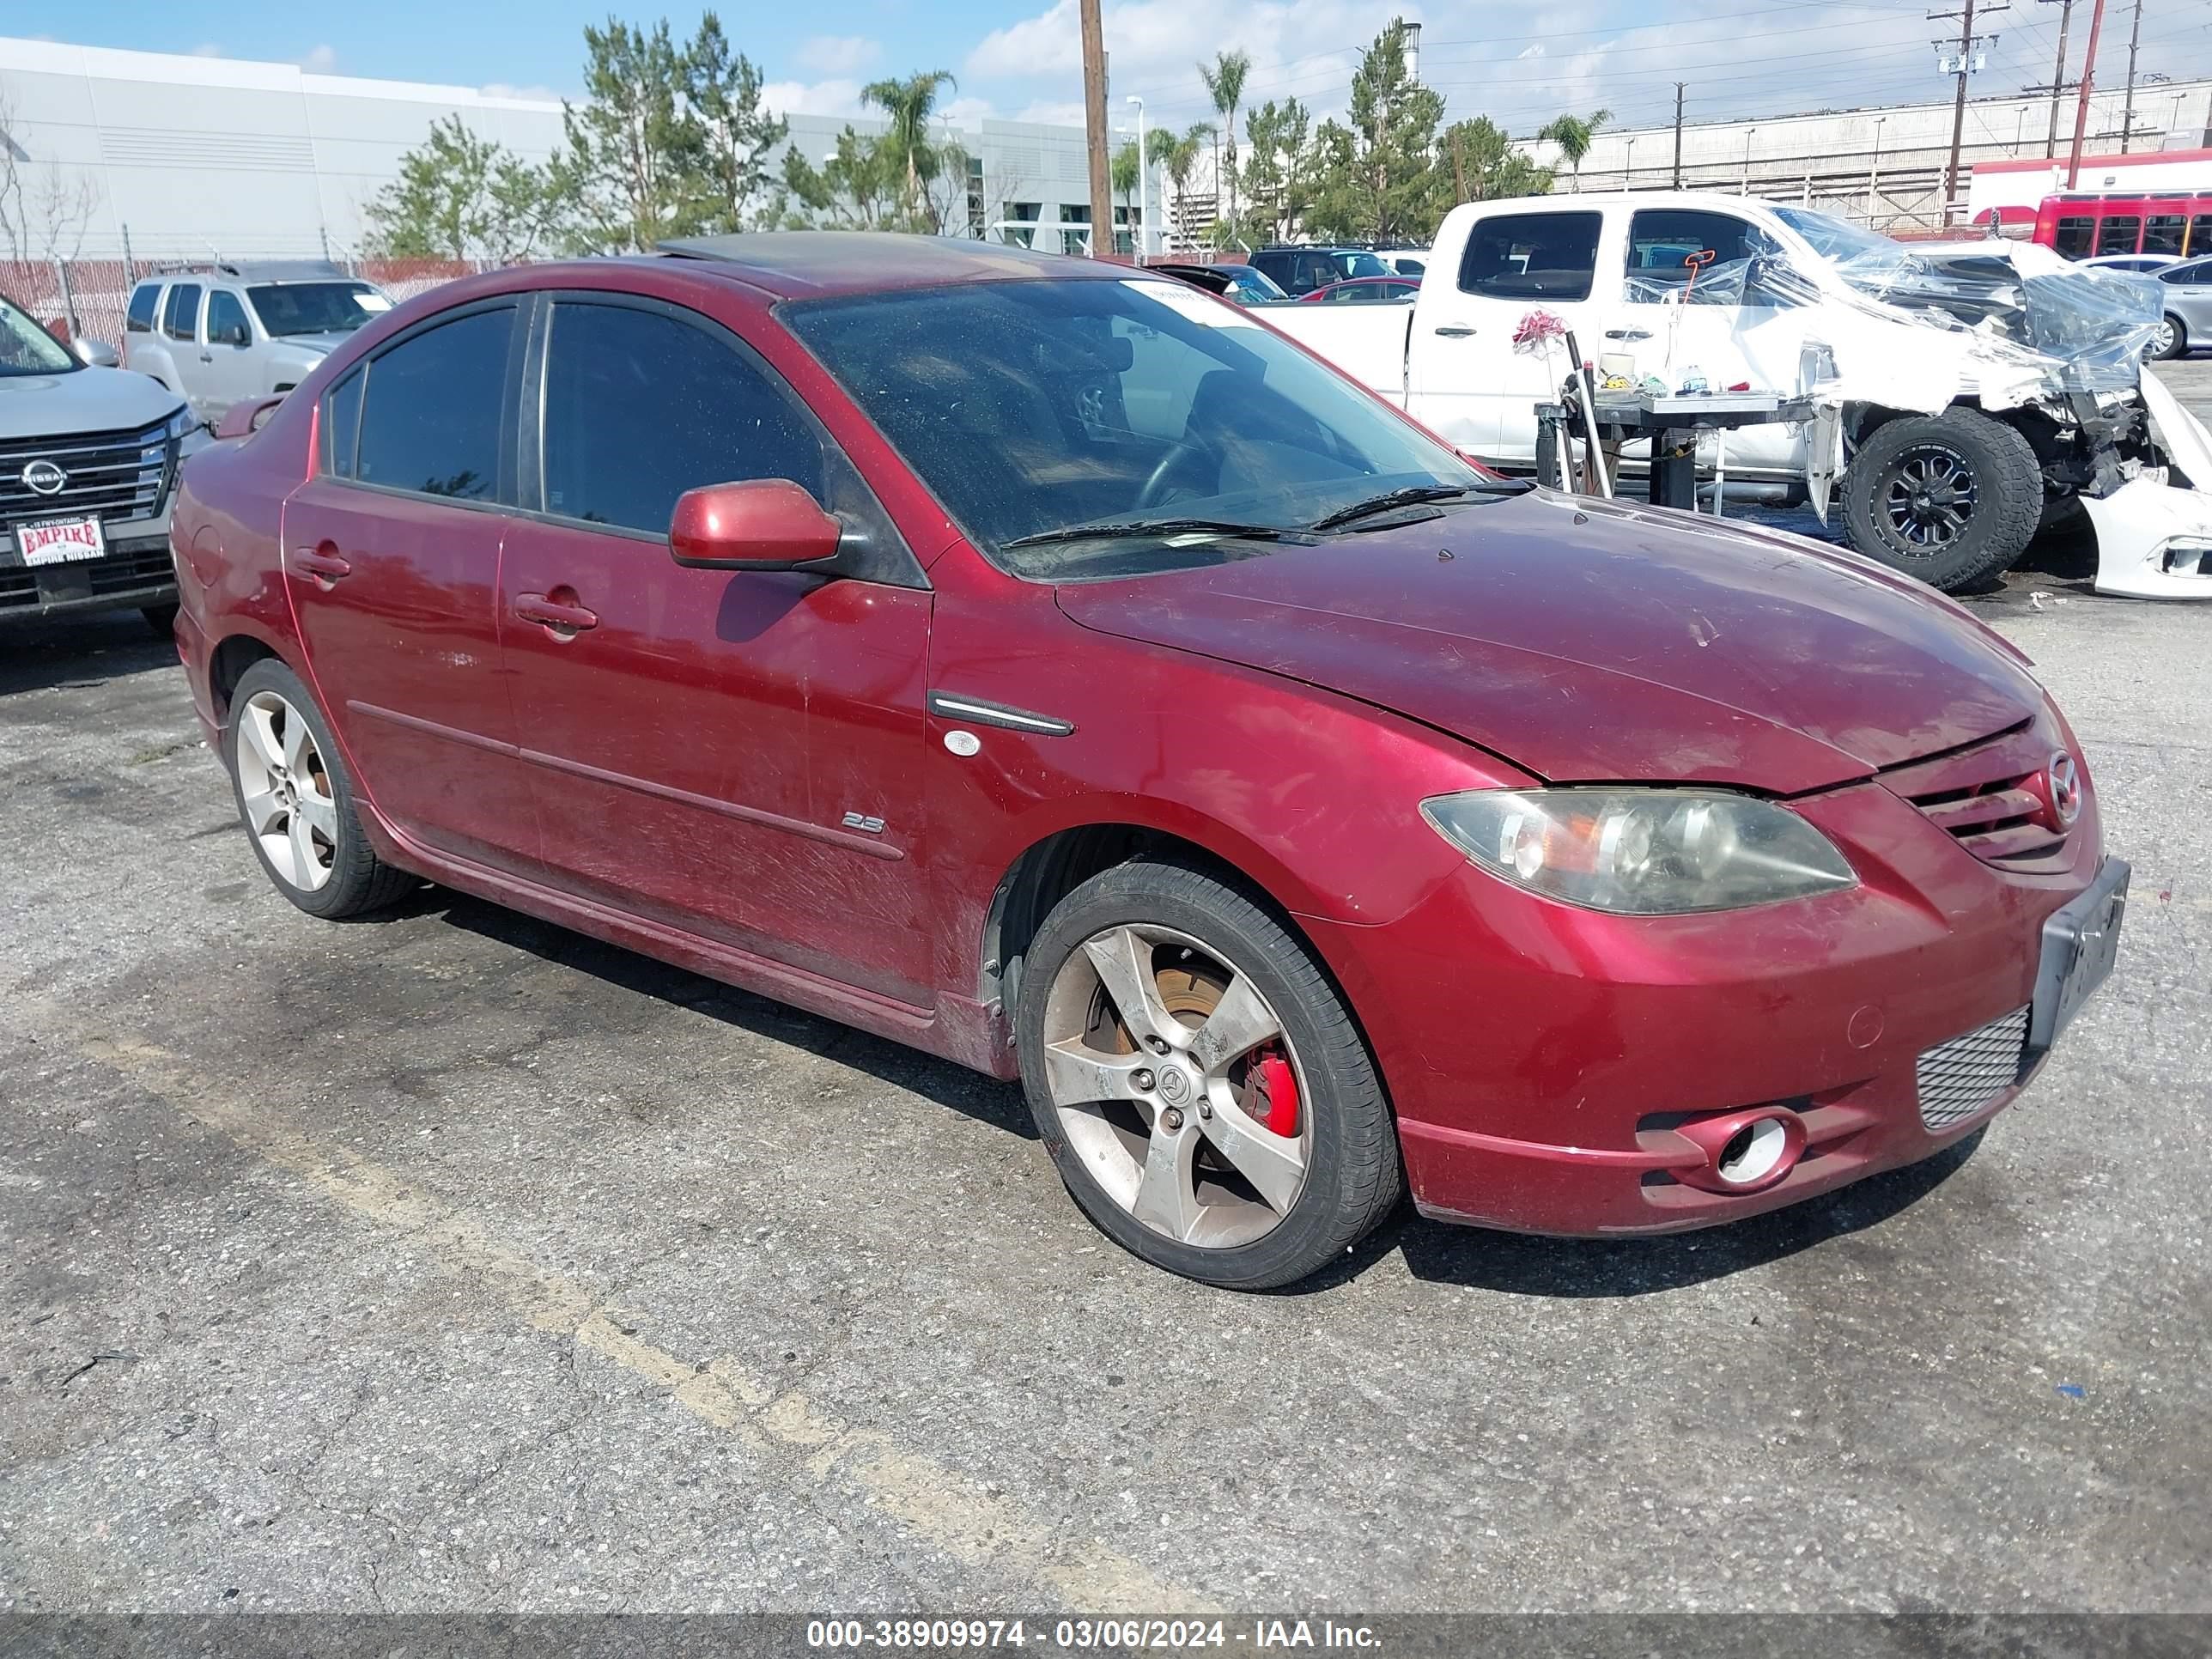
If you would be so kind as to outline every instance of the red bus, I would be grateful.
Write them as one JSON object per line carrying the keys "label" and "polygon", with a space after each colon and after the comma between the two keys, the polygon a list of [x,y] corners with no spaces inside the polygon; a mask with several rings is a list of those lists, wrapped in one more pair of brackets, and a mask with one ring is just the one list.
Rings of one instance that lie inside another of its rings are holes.
{"label": "red bus", "polygon": [[2164,254],[2184,258],[2212,253],[2212,191],[2068,192],[2045,197],[2039,205],[2033,240],[2070,258],[2131,253]]}

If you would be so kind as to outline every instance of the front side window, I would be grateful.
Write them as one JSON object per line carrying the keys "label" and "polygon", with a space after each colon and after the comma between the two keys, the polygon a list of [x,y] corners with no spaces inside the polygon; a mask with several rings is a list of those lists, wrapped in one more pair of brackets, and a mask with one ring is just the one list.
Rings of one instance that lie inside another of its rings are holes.
{"label": "front side window", "polygon": [[1473,228],[1462,262],[1458,283],[1462,292],[1479,296],[1511,300],[1543,299],[1577,301],[1588,299],[1593,288],[1602,218],[1598,212],[1562,212],[1499,215],[1481,220]]}
{"label": "front side window", "polygon": [[52,374],[71,371],[80,367],[78,360],[30,315],[3,298],[0,298],[0,377]]}
{"label": "front side window", "polygon": [[[1115,535],[1110,526],[1162,519],[1292,530],[1397,488],[1479,490],[1483,479],[1455,453],[1238,309],[1168,281],[1137,278],[1003,281],[787,305],[778,313],[851,395],[985,554],[1016,574],[1050,581],[1218,562],[1266,551],[1267,544],[1206,533]],[[1017,544],[1065,532],[1073,538]]]}
{"label": "front side window", "polygon": [[1680,291],[1692,302],[1743,303],[1750,260],[1779,252],[1775,240],[1757,227],[1732,215],[1693,210],[1641,210],[1632,216],[1626,254],[1627,297],[1632,302],[1660,303]]}
{"label": "front side window", "polygon": [[502,307],[466,315],[410,337],[370,361],[361,414],[356,476],[361,483],[463,501],[484,501],[497,499],[507,362],[514,312]]}
{"label": "front side window", "polygon": [[206,311],[204,340],[210,344],[241,344],[250,343],[251,333],[242,303],[235,294],[222,289],[210,291]]}
{"label": "front side window", "polygon": [[189,283],[173,286],[169,291],[164,321],[164,332],[171,338],[183,343],[194,340],[202,292],[200,285]]}
{"label": "front side window", "polygon": [[664,313],[623,306],[562,302],[555,305],[546,349],[543,440],[544,511],[559,516],[659,536],[667,533],[677,499],[688,490],[718,483],[778,478],[792,480],[825,501],[823,447],[787,392],[762,368],[722,342]]}
{"label": "front side window", "polygon": [[1397,272],[1402,276],[1417,278],[1425,275],[1425,260],[1401,258],[1396,262]]}
{"label": "front side window", "polygon": [[2100,256],[2136,252],[2142,221],[2136,216],[2106,216],[2100,223],[2095,250]]}
{"label": "front side window", "polygon": [[141,284],[134,290],[129,303],[126,318],[126,332],[150,332],[155,325],[161,289],[159,283]]}
{"label": "front side window", "polygon": [[266,332],[273,337],[352,332],[391,307],[391,300],[366,282],[331,282],[258,285],[246,291]]}

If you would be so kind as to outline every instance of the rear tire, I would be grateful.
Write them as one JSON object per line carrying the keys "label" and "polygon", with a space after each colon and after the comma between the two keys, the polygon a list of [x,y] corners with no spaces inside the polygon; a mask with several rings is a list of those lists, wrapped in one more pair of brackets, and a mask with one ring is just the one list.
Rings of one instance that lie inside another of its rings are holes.
{"label": "rear tire", "polygon": [[233,778],[235,801],[255,854],[276,890],[307,914],[330,920],[350,919],[387,908],[417,884],[416,877],[381,863],[360,823],[352,781],[323,714],[299,678],[278,659],[264,658],[247,669],[231,694],[223,752]]}
{"label": "rear tire", "polygon": [[2171,359],[2184,356],[2191,349],[2186,325],[2179,317],[2172,313],[2165,313],[2158,330],[2146,349],[2145,356],[2155,359]]}
{"label": "rear tire", "polygon": [[1139,861],[1110,869],[1077,887],[1056,905],[1024,955],[1015,1030],[1024,1089],[1042,1139],[1076,1203],[1108,1237],[1153,1265],[1213,1285],[1254,1291],[1290,1285],[1340,1257],[1390,1211],[1401,1189],[1395,1126],[1364,1042],[1342,1000],[1309,949],[1254,899],[1212,876],[1178,865]]}
{"label": "rear tire", "polygon": [[1851,546],[1863,554],[1946,592],[1958,591],[2009,566],[2029,544],[2042,518],[2044,498],[2039,462],[2026,437],[2015,428],[1975,410],[1956,406],[1936,416],[1905,416],[1881,426],[1856,450],[1843,481],[1844,524]]}

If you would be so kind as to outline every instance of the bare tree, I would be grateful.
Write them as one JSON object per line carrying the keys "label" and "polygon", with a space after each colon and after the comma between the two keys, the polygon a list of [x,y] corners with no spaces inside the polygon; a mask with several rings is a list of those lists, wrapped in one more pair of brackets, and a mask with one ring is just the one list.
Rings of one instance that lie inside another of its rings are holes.
{"label": "bare tree", "polygon": [[77,170],[64,171],[58,162],[35,163],[22,140],[22,128],[4,91],[0,91],[0,246],[13,261],[76,258],[100,201],[100,189],[92,176]]}

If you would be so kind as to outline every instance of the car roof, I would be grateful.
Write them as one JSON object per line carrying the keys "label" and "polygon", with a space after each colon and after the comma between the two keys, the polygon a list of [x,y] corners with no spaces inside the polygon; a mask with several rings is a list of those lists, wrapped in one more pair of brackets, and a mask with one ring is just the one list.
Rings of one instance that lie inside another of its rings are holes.
{"label": "car roof", "polygon": [[1134,266],[1111,261],[1074,258],[962,239],[861,232],[767,232],[679,240],[659,244],[661,254],[720,267],[720,271],[784,299],[985,282],[1048,277],[1105,279],[1133,275]]}
{"label": "car roof", "polygon": [[299,282],[363,281],[331,262],[307,260],[289,261],[216,262],[181,265],[154,272],[141,279],[136,286],[184,281],[202,283],[227,281],[258,283]]}

